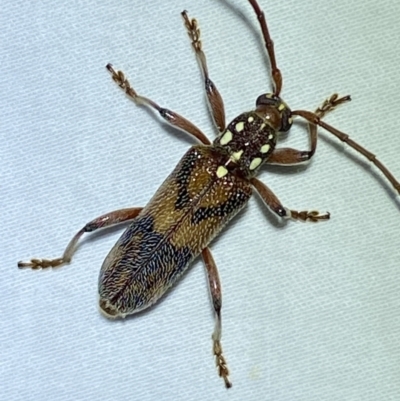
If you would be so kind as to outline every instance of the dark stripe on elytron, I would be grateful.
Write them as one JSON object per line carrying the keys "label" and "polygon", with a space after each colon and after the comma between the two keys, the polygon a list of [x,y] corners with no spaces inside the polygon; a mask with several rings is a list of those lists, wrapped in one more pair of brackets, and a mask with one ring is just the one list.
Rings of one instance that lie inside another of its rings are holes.
{"label": "dark stripe on elytron", "polygon": [[177,198],[175,204],[175,209],[180,210],[190,204],[190,198],[187,189],[193,169],[195,168],[195,164],[199,153],[195,150],[191,149],[183,158],[180,164],[180,168],[176,175],[175,179],[178,186],[178,193]]}
{"label": "dark stripe on elytron", "polygon": [[229,197],[227,201],[217,206],[207,207],[201,207],[197,209],[193,215],[192,220],[192,224],[198,224],[204,220],[213,217],[221,217],[219,218],[227,217],[235,211],[241,208],[248,201],[249,195],[238,189],[233,195]]}
{"label": "dark stripe on elytron", "polygon": [[[152,294],[151,290],[157,288],[151,278],[157,277],[157,281],[171,284],[182,274],[193,256],[189,247],[175,248],[164,235],[154,231],[154,220],[152,216],[144,216],[136,219],[121,237],[118,243],[119,247],[124,248],[124,254],[120,261],[110,270],[101,271],[99,279],[101,297],[108,299],[117,309],[123,312],[128,308],[132,310],[140,308],[150,301],[145,294]],[[121,288],[120,277],[125,277],[124,284]],[[135,292],[131,291],[133,287],[139,291]]]}

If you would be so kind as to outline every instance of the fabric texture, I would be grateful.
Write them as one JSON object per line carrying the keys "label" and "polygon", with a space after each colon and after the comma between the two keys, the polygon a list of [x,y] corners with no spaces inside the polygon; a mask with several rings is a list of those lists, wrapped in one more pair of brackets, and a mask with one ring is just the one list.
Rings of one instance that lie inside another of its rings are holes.
{"label": "fabric texture", "polygon": [[[234,387],[227,392],[215,369],[211,339],[214,323],[202,261],[198,259],[171,292],[150,310],[122,321],[109,321],[101,316],[97,307],[97,279],[101,263],[121,232],[120,227],[86,236],[81,242],[71,264],[52,271],[17,270],[17,261],[37,257],[59,257],[73,234],[94,217],[119,208],[145,205],[191,144],[193,139],[159,121],[151,110],[135,106],[112,81],[104,66],[109,62],[126,74],[137,92],[188,118],[212,139],[216,134],[206,105],[200,72],[179,14],[184,8],[199,22],[211,77],[224,97],[227,122],[246,110],[252,110],[258,95],[271,91],[270,71],[255,14],[245,0],[102,1],[32,2],[6,0],[2,5],[0,42],[1,62],[0,198],[2,205],[0,312],[0,399],[13,401],[120,400],[285,400],[310,401],[319,400],[398,400],[400,389],[400,295],[400,198],[377,169],[321,128],[316,156],[307,167],[265,167],[259,176],[290,209],[330,211],[332,220],[322,223],[279,223],[256,196],[211,245],[223,285],[222,343]],[[294,109],[313,110],[335,91],[353,98],[324,119],[376,154],[395,176],[400,179],[398,108],[400,101],[400,55],[399,28],[400,2],[393,0],[368,0],[357,2],[320,0],[273,2],[258,0],[266,15],[283,78],[282,98]],[[308,149],[307,126],[299,122],[279,145]]]}

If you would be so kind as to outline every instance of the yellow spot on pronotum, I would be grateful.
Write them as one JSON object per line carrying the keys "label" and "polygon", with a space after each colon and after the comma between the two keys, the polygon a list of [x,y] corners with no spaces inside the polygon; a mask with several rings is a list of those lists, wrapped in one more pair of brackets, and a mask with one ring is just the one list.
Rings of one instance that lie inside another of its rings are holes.
{"label": "yellow spot on pronotum", "polygon": [[250,116],[250,118],[249,116],[247,121],[250,123],[254,121],[254,117]]}
{"label": "yellow spot on pronotum", "polygon": [[219,166],[216,173],[218,178],[221,178],[225,176],[228,172],[228,170],[223,166]]}
{"label": "yellow spot on pronotum", "polygon": [[253,159],[250,164],[249,169],[252,170],[256,169],[261,163],[262,161],[262,159],[257,157]]}
{"label": "yellow spot on pronotum", "polygon": [[244,128],[244,123],[245,122],[242,121],[238,122],[235,126],[235,128],[237,132],[241,132]]}
{"label": "yellow spot on pronotum", "polygon": [[269,134],[268,137],[269,140],[272,140],[274,136],[273,134]]}
{"label": "yellow spot on pronotum", "polygon": [[278,106],[278,110],[281,111],[285,109],[285,105],[282,103]]}
{"label": "yellow spot on pronotum", "polygon": [[231,155],[231,159],[233,159],[235,161],[239,161],[243,153],[243,150],[241,150],[237,152],[233,152]]}
{"label": "yellow spot on pronotum", "polygon": [[232,140],[233,136],[232,132],[228,130],[227,130],[222,137],[221,136],[220,143],[221,145],[225,145],[229,143]]}
{"label": "yellow spot on pronotum", "polygon": [[290,117],[288,119],[289,124],[292,124],[293,123],[293,119],[294,118]]}
{"label": "yellow spot on pronotum", "polygon": [[265,97],[270,99],[271,98],[273,97],[273,94],[266,94]]}
{"label": "yellow spot on pronotum", "polygon": [[266,144],[262,146],[260,150],[262,154],[263,153],[268,153],[269,149],[270,151],[270,145],[268,144]]}

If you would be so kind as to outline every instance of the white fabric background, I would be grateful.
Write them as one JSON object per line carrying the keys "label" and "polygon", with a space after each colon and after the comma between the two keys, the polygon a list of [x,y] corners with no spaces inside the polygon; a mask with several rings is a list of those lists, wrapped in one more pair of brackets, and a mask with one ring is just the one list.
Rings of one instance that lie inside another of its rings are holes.
{"label": "white fabric background", "polygon": [[[9,400],[285,400],[399,400],[400,388],[400,268],[400,201],[375,169],[323,131],[316,155],[308,168],[266,168],[260,176],[290,208],[330,210],[332,221],[316,225],[291,222],[281,227],[256,197],[212,245],[223,285],[223,344],[234,387],[227,392],[215,371],[210,338],[214,325],[202,263],[198,260],[164,300],[147,312],[123,321],[108,321],[101,316],[96,307],[97,275],[103,259],[121,232],[117,229],[86,237],[71,264],[56,271],[19,271],[15,263],[23,258],[59,256],[72,235],[90,219],[117,208],[144,205],[193,141],[156,121],[151,112],[135,106],[114,85],[104,66],[109,62],[126,72],[138,92],[187,117],[213,138],[214,133],[204,100],[199,70],[179,14],[184,8],[199,20],[212,78],[224,96],[228,120],[253,107],[256,97],[270,90],[268,65],[260,44],[258,25],[246,1],[177,0],[169,1],[103,1],[33,2],[3,1],[1,20],[1,100],[0,177],[2,209],[0,311],[0,399]],[[266,12],[284,79],[283,98],[294,108],[313,109],[332,93],[351,94],[354,99],[326,119],[372,151],[400,178],[399,91],[400,77],[399,2],[395,0],[335,1],[320,0],[275,2],[259,0]],[[286,141],[292,145],[307,148],[306,130],[299,124]]]}

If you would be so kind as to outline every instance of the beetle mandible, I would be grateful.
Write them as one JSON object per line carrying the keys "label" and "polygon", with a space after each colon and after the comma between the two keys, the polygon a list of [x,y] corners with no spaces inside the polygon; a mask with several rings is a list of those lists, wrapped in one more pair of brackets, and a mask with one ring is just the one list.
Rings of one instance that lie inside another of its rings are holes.
{"label": "beetle mandible", "polygon": [[[217,138],[212,142],[192,123],[175,112],[159,106],[156,102],[137,94],[122,72],[114,69],[111,64],[106,65],[114,81],[138,104],[153,108],[167,122],[191,135],[201,143],[190,148],[144,208],[137,207],[114,211],[94,219],[77,232],[66,248],[62,257],[54,259],[32,259],[28,262],[18,262],[19,267],[36,269],[54,267],[70,262],[76,245],[82,235],[118,223],[132,221],[128,227],[106,257],[101,268],[99,279],[99,309],[109,318],[120,318],[142,311],[155,303],[178,279],[196,257],[201,254],[206,268],[215,316],[215,328],[212,336],[214,353],[219,374],[223,379],[227,388],[231,387],[228,368],[221,346],[221,287],[216,265],[208,245],[212,240],[229,221],[246,205],[254,189],[273,213],[280,218],[316,222],[329,219],[329,213],[321,214],[316,211],[296,211],[285,207],[268,187],[255,177],[263,164],[294,165],[309,161],[315,153],[317,144],[317,126],[321,127],[354,149],[375,165],[400,194],[400,184],[383,164],[373,154],[351,139],[348,135],[325,123],[322,118],[337,106],[350,100],[349,96],[340,97],[335,93],[314,112],[299,110],[292,111],[280,96],[283,81],[276,60],[273,42],[270,36],[264,13],[255,0],[248,0],[259,22],[270,63],[274,90],[257,98],[255,109],[241,114],[226,125],[223,100],[209,74],[205,55],[203,51],[197,21],[183,11],[182,16],[203,76],[205,89],[213,119],[218,132]],[[280,133],[289,131],[296,116],[303,117],[309,124],[310,149],[306,150],[276,147]]]}

